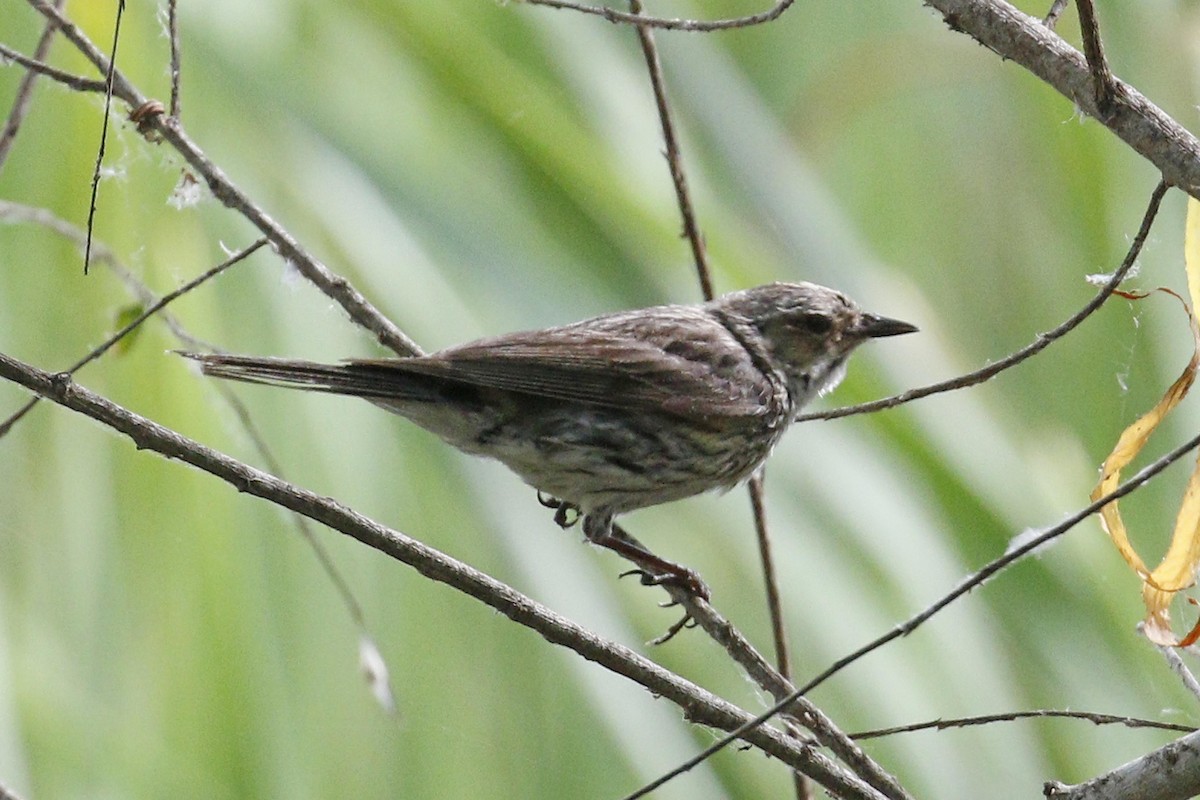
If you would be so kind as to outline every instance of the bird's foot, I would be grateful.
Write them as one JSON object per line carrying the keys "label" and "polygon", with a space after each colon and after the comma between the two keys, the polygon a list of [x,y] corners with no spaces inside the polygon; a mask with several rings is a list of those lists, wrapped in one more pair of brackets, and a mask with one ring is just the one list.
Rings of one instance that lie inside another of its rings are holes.
{"label": "bird's foot", "polygon": [[581,518],[582,514],[578,506],[538,491],[537,496],[538,501],[543,507],[554,509],[554,523],[564,530],[573,527]]}
{"label": "bird's foot", "polygon": [[[693,597],[707,602],[711,597],[711,590],[695,571],[681,565],[662,559],[655,558],[654,566],[660,570],[653,572],[646,568],[638,567],[621,573],[619,577],[623,578],[632,575],[637,575],[641,584],[645,586],[673,586],[683,590]],[[678,604],[674,600],[667,606]]]}

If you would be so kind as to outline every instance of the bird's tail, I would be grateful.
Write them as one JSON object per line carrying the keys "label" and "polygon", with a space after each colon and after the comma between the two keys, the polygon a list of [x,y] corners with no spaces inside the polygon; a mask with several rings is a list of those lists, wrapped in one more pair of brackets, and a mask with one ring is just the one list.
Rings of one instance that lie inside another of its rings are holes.
{"label": "bird's tail", "polygon": [[374,399],[391,399],[428,400],[430,392],[419,378],[397,367],[401,360],[328,364],[299,360],[219,354],[207,354],[179,351],[180,355],[199,363],[204,374],[219,378]]}

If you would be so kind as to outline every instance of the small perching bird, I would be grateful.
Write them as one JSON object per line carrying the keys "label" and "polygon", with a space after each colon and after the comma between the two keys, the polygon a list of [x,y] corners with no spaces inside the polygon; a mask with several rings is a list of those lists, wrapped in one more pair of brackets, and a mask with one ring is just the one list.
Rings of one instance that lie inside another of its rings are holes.
{"label": "small perching bird", "polygon": [[349,361],[334,365],[285,359],[187,353],[210,376],[360,397],[406,418],[460,450],[501,461],[561,510],[576,509],[583,517],[583,529],[589,541],[614,550],[651,569],[650,581],[675,580],[694,587],[701,585],[690,571],[649,553],[613,528],[615,515],[738,484],[758,469],[803,406],[812,398],[834,388],[843,376],[848,355],[865,340],[917,331],[911,324],[865,312],[840,292],[810,283],[773,283],[693,305],[666,305],[605,315],[559,327],[489,337],[419,357]]}

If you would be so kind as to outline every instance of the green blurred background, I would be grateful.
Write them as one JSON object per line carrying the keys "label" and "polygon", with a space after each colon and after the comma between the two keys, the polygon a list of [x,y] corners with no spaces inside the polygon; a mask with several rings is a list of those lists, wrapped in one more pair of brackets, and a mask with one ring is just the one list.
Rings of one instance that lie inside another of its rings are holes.
{"label": "green blurred background", "polygon": [[[78,416],[44,404],[0,442],[0,782],[30,797],[361,797],[618,798],[712,740],[674,708],[405,567],[325,529],[318,533],[361,600],[396,687],[399,720],[380,711],[358,673],[355,626],[288,516],[203,474],[160,459]],[[697,298],[636,36],[599,18],[492,0],[194,1],[182,2],[184,124],[206,153],[293,234],[429,350],[492,332],[562,323],[616,309]],[[864,400],[961,373],[1003,356],[1070,315],[1095,292],[1084,276],[1117,268],[1157,179],[1153,169],[1037,80],[960,35],[918,3],[800,3],[771,26],[715,35],[658,35],[718,291],[804,278],[840,287],[874,310],[918,323],[923,333],[865,348],[826,406]],[[798,677],[806,677],[924,607],[1026,529],[1048,526],[1085,504],[1099,464],[1123,425],[1152,403],[1187,360],[1187,323],[1169,300],[1113,301],[1068,339],[988,384],[873,416],[804,424],[787,437],[768,467],[769,510]],[[465,458],[403,421],[351,400],[238,386],[289,478],[450,553],[751,710],[764,699],[709,639],[692,631],[657,649],[643,644],[677,618],[656,606],[663,594],[615,577],[625,565],[557,530],[530,490],[497,465]],[[1196,723],[1195,702],[1133,630],[1141,611],[1137,584],[1092,519],[1035,559],[1017,565],[928,624],[821,686],[812,698],[847,730],[1010,710],[1063,707]],[[1052,720],[891,737],[867,747],[919,797],[1035,797],[1046,778],[1077,782],[1166,742],[1171,735]],[[117,110],[95,232],[149,286],[166,293],[258,235],[211,199],[181,212],[167,204],[181,164],[167,147],[143,143]],[[0,224],[0,350],[52,370],[66,367],[112,332],[131,297],[102,265],[84,279],[76,246],[32,224]],[[233,351],[324,359],[381,354],[370,338],[277,258],[265,251],[173,307],[191,333]],[[658,552],[696,567],[712,586],[715,604],[768,653],[771,649],[747,499],[741,490],[631,514],[627,525]],[[180,345],[160,323],[149,323],[131,347],[83,370],[81,383],[213,447],[262,463],[219,392],[168,350]],[[0,196],[84,222],[102,102],[44,82],[0,181]],[[1188,127],[1194,124],[1199,9],[1194,2],[1099,2],[1113,68]],[[729,750],[655,795],[662,798],[787,797],[788,773],[759,755]],[[129,0],[118,63],[145,93],[167,100],[167,47],[156,3]],[[1188,467],[1181,465],[1127,502],[1126,514],[1149,561],[1162,552]],[[1182,286],[1182,196],[1171,194],[1140,263],[1138,286]],[[23,1],[2,0],[0,41],[30,53],[41,22]],[[96,42],[109,43],[116,2],[72,2],[67,9]],[[655,2],[661,16],[729,16],[759,9],[756,4]],[[1194,402],[1185,404],[1151,447],[1158,453],[1195,431]],[[50,60],[82,73],[87,65],[60,40]],[[6,112],[21,70],[0,69],[0,104]],[[23,391],[0,384],[0,415],[24,402]],[[1071,11],[1060,29],[1075,40]]]}

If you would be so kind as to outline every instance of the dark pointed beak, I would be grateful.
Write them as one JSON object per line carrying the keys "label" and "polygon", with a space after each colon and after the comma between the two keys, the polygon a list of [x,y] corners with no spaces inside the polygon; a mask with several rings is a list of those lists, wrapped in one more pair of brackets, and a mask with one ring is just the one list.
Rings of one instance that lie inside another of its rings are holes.
{"label": "dark pointed beak", "polygon": [[856,333],[865,338],[875,338],[895,336],[919,331],[917,327],[909,323],[868,313],[863,313],[856,328]]}

